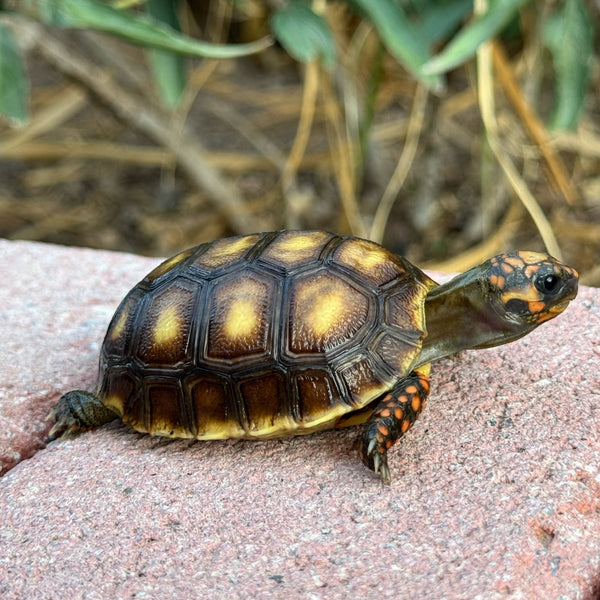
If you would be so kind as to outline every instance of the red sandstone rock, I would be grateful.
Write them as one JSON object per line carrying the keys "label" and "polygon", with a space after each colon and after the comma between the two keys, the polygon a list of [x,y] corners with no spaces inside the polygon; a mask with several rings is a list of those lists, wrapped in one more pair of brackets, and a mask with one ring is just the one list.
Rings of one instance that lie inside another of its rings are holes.
{"label": "red sandstone rock", "polygon": [[584,288],[566,313],[518,342],[492,350],[465,353],[435,364],[432,374],[432,396],[421,418],[391,453],[392,485],[386,489],[358,460],[355,429],[281,440],[198,442],[149,438],[116,423],[65,442],[54,442],[44,449],[45,415],[65,390],[94,385],[98,347],[113,311],[126,291],[159,261],[126,255],[29,243],[0,241],[0,333],[3,343],[0,371],[0,458],[7,473],[0,480],[0,592],[1,598],[129,598],[133,597],[322,598],[593,598],[599,592],[600,536],[600,290]]}

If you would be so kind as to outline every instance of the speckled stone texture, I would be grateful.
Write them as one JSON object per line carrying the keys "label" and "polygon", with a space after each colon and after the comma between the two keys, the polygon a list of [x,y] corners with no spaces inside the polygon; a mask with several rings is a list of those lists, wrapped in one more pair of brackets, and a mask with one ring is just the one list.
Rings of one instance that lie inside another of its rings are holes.
{"label": "speckled stone texture", "polygon": [[271,441],[196,442],[148,438],[115,423],[68,441],[45,444],[46,414],[65,390],[94,385],[98,348],[111,315],[125,292],[159,261],[126,255],[29,243],[0,241],[0,333],[2,341],[0,368],[0,458],[5,475],[0,480],[0,596],[4,599],[38,598],[313,598],[476,599],[515,598],[557,600],[597,598],[600,590],[600,290],[584,288],[566,313],[513,345],[470,353],[436,363],[432,376],[432,396],[421,418],[391,453],[392,486],[385,489],[357,458],[356,429]]}

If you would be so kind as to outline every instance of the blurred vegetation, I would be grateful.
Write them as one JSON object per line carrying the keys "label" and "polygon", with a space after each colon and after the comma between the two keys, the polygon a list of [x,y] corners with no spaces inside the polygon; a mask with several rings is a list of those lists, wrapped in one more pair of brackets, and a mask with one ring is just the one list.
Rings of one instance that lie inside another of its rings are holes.
{"label": "blurred vegetation", "polygon": [[598,5],[591,1],[463,0],[351,0],[332,2],[321,0],[3,0],[0,11],[0,235],[12,239],[28,239],[161,255],[216,237],[259,230],[320,227],[373,239],[423,265],[460,271],[506,248],[546,249],[582,270],[586,284],[600,285],[600,74],[597,45]]}

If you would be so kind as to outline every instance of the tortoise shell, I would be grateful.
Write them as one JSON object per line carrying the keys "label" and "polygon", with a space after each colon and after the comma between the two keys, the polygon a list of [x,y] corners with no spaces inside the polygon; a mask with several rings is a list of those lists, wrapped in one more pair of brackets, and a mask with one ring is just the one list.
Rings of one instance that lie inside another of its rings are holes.
{"label": "tortoise shell", "polygon": [[238,437],[261,438],[300,433],[331,427],[343,416],[365,407],[407,374],[418,357],[425,336],[424,303],[428,291],[437,285],[413,265],[372,242],[318,231],[283,231],[222,239],[192,248],[162,263],[130,291],[117,310],[108,329],[101,352],[97,396],[135,429],[155,435],[209,439]]}

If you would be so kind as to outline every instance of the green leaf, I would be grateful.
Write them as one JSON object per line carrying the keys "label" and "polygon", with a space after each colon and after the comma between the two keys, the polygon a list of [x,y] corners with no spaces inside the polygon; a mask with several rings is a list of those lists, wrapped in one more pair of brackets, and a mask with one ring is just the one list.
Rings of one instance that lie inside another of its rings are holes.
{"label": "green leaf", "polygon": [[514,17],[519,9],[531,0],[496,0],[490,1],[488,10],[463,28],[459,32],[439,55],[430,60],[428,64],[424,66],[424,71],[428,73],[443,73],[465,62],[473,56],[480,45],[500,32]]}
{"label": "green leaf", "polygon": [[470,14],[473,4],[472,0],[450,0],[443,2],[438,2],[428,3],[424,8],[416,7],[419,12],[419,18],[418,22],[419,28],[424,38],[429,46],[445,38]]}
{"label": "green leaf", "polygon": [[28,120],[29,116],[28,111],[29,81],[25,72],[19,50],[12,32],[7,26],[0,22],[0,113],[9,119],[16,126],[24,125]]}
{"label": "green leaf", "polygon": [[374,26],[387,50],[397,59],[416,77],[430,87],[437,89],[443,88],[443,82],[441,77],[424,72],[422,66],[429,60],[430,56],[427,40],[423,38],[418,27],[412,24],[399,4],[394,0],[345,0],[348,4],[358,9]]}
{"label": "green leaf", "polygon": [[99,0],[20,0],[19,11],[45,23],[62,27],[79,28],[88,28],[118,36],[132,43],[189,55],[213,58],[231,58],[261,52],[273,42],[268,38],[245,44],[212,44],[195,40],[179,33],[148,15],[132,13],[114,8],[110,5]]}
{"label": "green leaf", "polygon": [[544,41],[553,56],[556,85],[554,106],[549,125],[552,129],[571,129],[575,128],[584,103],[585,95],[590,74],[590,67],[594,49],[594,35],[591,18],[583,2],[579,0],[566,0],[562,6],[543,23],[542,28]]}
{"label": "green leaf", "polygon": [[[168,107],[172,108],[178,105],[183,95],[187,82],[184,57],[169,51],[158,49],[150,49],[148,55],[155,85],[164,104]],[[177,0],[148,0],[145,5],[148,13],[157,20],[179,31],[179,24],[177,16]]]}
{"label": "green leaf", "polygon": [[328,25],[322,17],[313,11],[309,5],[302,1],[295,0],[290,2],[286,5],[272,14],[270,21],[272,31],[276,38],[293,58],[301,62],[309,62],[318,58],[322,60],[326,68],[331,68],[335,65],[336,55],[335,43]]}

